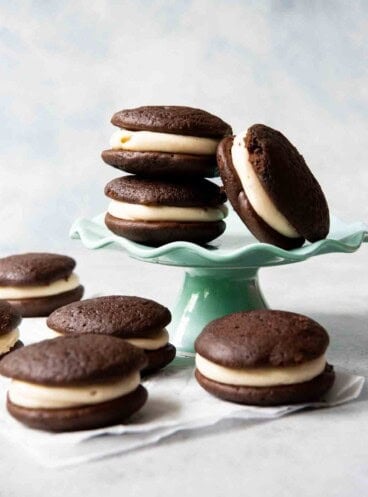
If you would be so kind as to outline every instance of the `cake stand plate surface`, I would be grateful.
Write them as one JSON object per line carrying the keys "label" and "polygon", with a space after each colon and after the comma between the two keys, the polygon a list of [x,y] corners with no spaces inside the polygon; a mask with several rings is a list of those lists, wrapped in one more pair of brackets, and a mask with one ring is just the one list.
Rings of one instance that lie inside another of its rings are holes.
{"label": "cake stand plate surface", "polygon": [[90,249],[100,249],[108,246],[114,249],[126,251],[131,257],[146,262],[183,267],[185,271],[184,281],[172,314],[173,318],[170,328],[171,340],[181,352],[190,355],[194,353],[194,341],[205,325],[216,318],[238,311],[268,308],[257,279],[259,268],[300,262],[315,256],[330,253],[351,253],[357,250],[363,242],[368,242],[368,226],[360,222],[348,224],[336,218],[332,218],[330,233],[327,239],[312,243],[306,243],[303,247],[288,251],[272,245],[257,242],[233,212],[227,220],[227,231],[212,244],[205,247],[187,242],[174,242],[155,248],[136,243],[114,234],[107,229],[104,223],[104,213],[92,219],[79,218],[73,225],[70,234],[72,238],[81,240],[84,246]]}

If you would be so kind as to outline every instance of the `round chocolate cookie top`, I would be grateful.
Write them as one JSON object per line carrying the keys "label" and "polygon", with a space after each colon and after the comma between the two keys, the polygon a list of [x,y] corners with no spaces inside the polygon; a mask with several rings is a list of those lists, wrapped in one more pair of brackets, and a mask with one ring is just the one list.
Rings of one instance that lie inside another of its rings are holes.
{"label": "round chocolate cookie top", "polygon": [[283,367],[297,365],[315,359],[325,353],[330,339],[325,329],[316,322],[305,316],[290,312],[269,310],[257,310],[255,311],[234,313],[210,322],[198,337],[195,343],[195,351],[210,361],[229,368],[245,368],[263,366]]}
{"label": "round chocolate cookie top", "polygon": [[73,270],[76,264],[74,259],[64,255],[48,253],[26,253],[0,258],[0,285],[7,286],[38,286],[47,285],[57,280],[69,277]]}
{"label": "round chocolate cookie top", "polygon": [[167,308],[158,303],[148,299],[130,296],[106,296],[72,303],[56,310],[48,317],[47,324],[51,329],[64,334],[96,334],[117,336],[123,338],[129,338],[147,336],[166,326],[171,320],[171,313]]}
{"label": "round chocolate cookie top", "polygon": [[312,242],[326,237],[329,230],[329,209],[324,195],[318,182],[308,167],[303,157],[282,133],[262,124],[255,124],[248,129],[245,139],[245,145],[249,154],[249,160],[258,178],[276,207],[282,213],[301,236]]}
{"label": "round chocolate cookie top", "polygon": [[112,199],[129,203],[148,205],[159,205],[185,207],[215,207],[226,202],[226,195],[220,187],[213,183],[204,179],[199,179],[194,182],[184,181],[171,181],[150,179],[133,176],[126,176],[114,179],[107,184],[105,188],[105,194]]}
{"label": "round chocolate cookie top", "polygon": [[143,351],[116,337],[91,335],[69,337],[60,337],[36,343],[15,351],[3,359],[0,364],[0,374],[9,377],[22,381],[45,385],[58,386],[80,384],[122,377],[142,368],[148,363]]}
{"label": "round chocolate cookie top", "polygon": [[21,316],[19,312],[12,306],[6,301],[0,301],[0,336],[5,334],[15,329],[20,324],[21,320]]}
{"label": "round chocolate cookie top", "polygon": [[212,137],[219,138],[232,134],[232,129],[228,124],[218,117],[203,110],[184,106],[143,106],[138,108],[122,110],[114,114],[111,120],[113,125],[131,130],[140,130],[201,137]]}

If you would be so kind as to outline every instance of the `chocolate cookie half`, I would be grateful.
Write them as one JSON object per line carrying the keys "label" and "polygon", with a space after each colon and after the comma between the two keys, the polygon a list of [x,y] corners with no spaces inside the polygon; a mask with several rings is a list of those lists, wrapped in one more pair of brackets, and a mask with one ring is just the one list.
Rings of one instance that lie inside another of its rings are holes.
{"label": "chocolate cookie half", "polygon": [[20,312],[23,317],[47,316],[58,307],[82,298],[84,289],[79,283],[79,279],[73,271],[76,264],[74,259],[65,255],[46,253],[26,253],[0,258],[0,299],[7,301]]}
{"label": "chocolate cookie half", "polygon": [[286,137],[278,131],[261,124],[256,124],[237,136],[225,138],[219,145],[217,153],[218,164],[225,190],[233,207],[243,221],[258,240],[289,249],[300,247],[306,239],[312,242],[325,238],[329,230],[329,209],[324,195],[319,184],[311,172],[302,156]]}
{"label": "chocolate cookie half", "polygon": [[105,219],[106,226],[116,234],[137,242],[149,245],[156,246],[175,241],[187,241],[200,244],[206,244],[221,235],[224,231],[226,226],[223,220],[227,214],[227,209],[224,205],[226,196],[220,188],[215,184],[203,179],[199,179],[194,182],[181,181],[175,182],[164,180],[145,179],[134,176],[128,176],[114,179],[105,186],[105,194],[111,199]]}
{"label": "chocolate cookie half", "polygon": [[216,149],[219,142],[224,136],[230,135],[232,131],[230,126],[219,118],[203,110],[181,106],[145,106],[137,108],[118,111],[112,118],[111,123],[121,128],[114,133],[110,141],[111,148],[102,152],[102,158],[106,163],[129,173],[138,174],[148,177],[182,178],[197,177],[210,177],[217,176]]}
{"label": "chocolate cookie half", "polygon": [[69,335],[82,335],[86,334],[107,335],[119,337],[143,350],[148,358],[148,362],[141,374],[146,374],[154,372],[164,367],[174,359],[176,351],[175,347],[169,343],[169,336],[165,327],[171,322],[171,314],[167,308],[152,300],[130,296],[106,296],[73,303],[56,310],[50,315],[47,321],[48,327],[58,334]]}
{"label": "chocolate cookie half", "polygon": [[206,326],[195,342],[196,358],[196,377],[200,385],[210,393],[225,400],[243,404],[267,406],[317,401],[330,389],[334,381],[333,367],[327,364],[325,354],[329,341],[327,332],[316,322],[303,315],[282,311],[259,310],[255,311],[235,313],[213,321]]}
{"label": "chocolate cookie half", "polygon": [[89,429],[120,423],[140,408],[146,402],[147,392],[140,384],[140,369],[146,365],[147,359],[142,351],[120,339],[107,336],[61,337],[37,343],[23,348],[4,358],[0,364],[0,374],[12,378],[7,397],[7,408],[10,414],[23,423],[33,428],[51,431],[71,431]]}
{"label": "chocolate cookie half", "polygon": [[21,316],[18,311],[7,302],[3,301],[0,301],[0,360],[4,357],[9,353],[23,346],[23,343],[19,339],[19,332],[18,327],[21,321]]}

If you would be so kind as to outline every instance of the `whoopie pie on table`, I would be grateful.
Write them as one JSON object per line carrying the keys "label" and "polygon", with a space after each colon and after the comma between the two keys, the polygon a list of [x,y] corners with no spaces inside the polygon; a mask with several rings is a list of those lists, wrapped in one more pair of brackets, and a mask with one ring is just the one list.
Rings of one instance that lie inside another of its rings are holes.
{"label": "whoopie pie on table", "polygon": [[56,308],[82,298],[84,289],[80,284],[77,276],[73,271],[76,264],[74,259],[64,255],[48,253],[24,253],[0,258],[0,300],[6,300],[21,313],[22,317],[47,316]]}
{"label": "whoopie pie on table", "polygon": [[120,128],[113,135],[110,142],[110,149],[102,152],[102,158],[106,163],[129,173],[137,174],[147,177],[183,178],[196,177],[212,177],[217,175],[216,150],[219,141],[225,136],[231,135],[232,131],[230,126],[218,117],[200,109],[182,106],[145,106],[137,108],[123,110],[114,114],[111,120],[112,124]]}
{"label": "whoopie pie on table", "polygon": [[140,382],[140,370],[147,364],[147,359],[143,351],[116,337],[92,335],[84,335],[75,337],[61,337],[36,343],[22,348],[13,352],[0,361],[0,374],[11,378],[7,399],[7,408],[10,414],[19,421],[32,428],[54,432],[72,431],[96,428],[121,423],[143,406],[147,398],[147,392]]}
{"label": "whoopie pie on table", "polygon": [[148,362],[141,374],[146,374],[154,372],[164,367],[174,359],[176,351],[175,347],[169,343],[169,336],[165,326],[171,322],[171,315],[169,310],[160,304],[151,300],[132,296],[105,296],[73,303],[56,310],[50,315],[47,321],[48,327],[58,334],[69,336],[84,335],[88,334],[114,336],[122,339],[143,350],[147,356]]}
{"label": "whoopie pie on table", "polygon": [[19,339],[19,332],[18,327],[21,321],[21,316],[19,312],[12,306],[8,302],[4,301],[0,301],[0,360],[6,355],[15,350],[23,346],[23,344]]}
{"label": "whoopie pie on table", "polygon": [[325,197],[319,184],[308,167],[303,157],[282,133],[264,125],[256,124],[236,136],[224,138],[217,149],[217,157],[219,169],[226,193],[235,211],[258,240],[289,249],[300,247],[306,239],[312,242],[325,238],[329,231],[329,210]]}
{"label": "whoopie pie on table", "polygon": [[317,401],[330,389],[334,381],[333,368],[327,363],[325,355],[329,340],[326,330],[316,322],[306,316],[283,311],[258,310],[254,311],[235,313],[210,322],[195,341],[196,359],[196,367],[195,376],[200,385],[210,393],[222,399],[242,404],[269,406]]}
{"label": "whoopie pie on table", "polygon": [[215,184],[205,179],[197,179],[193,181],[170,181],[162,179],[150,179],[133,176],[125,176],[110,181],[105,188],[105,194],[110,198],[110,202],[105,219],[106,226],[117,235],[125,237],[136,242],[156,246],[175,241],[186,241],[201,244],[206,244],[221,235],[224,231],[226,226],[223,220],[227,214],[227,209],[225,205],[226,196],[222,189]]}

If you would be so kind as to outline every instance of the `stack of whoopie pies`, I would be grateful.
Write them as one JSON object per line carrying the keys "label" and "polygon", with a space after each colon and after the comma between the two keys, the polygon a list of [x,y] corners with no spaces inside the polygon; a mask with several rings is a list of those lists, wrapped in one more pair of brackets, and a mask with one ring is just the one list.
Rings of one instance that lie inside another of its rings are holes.
{"label": "stack of whoopie pies", "polygon": [[135,175],[117,178],[106,184],[105,193],[110,199],[105,221],[107,227],[116,234],[137,242],[155,246],[179,240],[205,244],[220,236],[225,230],[224,219],[228,213],[225,206],[226,196],[220,187],[204,178],[217,176],[216,152],[219,141],[232,133],[231,127],[219,118],[203,110],[178,106],[146,106],[133,109],[122,110],[113,115],[111,123],[120,128],[113,134],[110,142],[111,148],[102,152],[102,158],[108,165]]}
{"label": "stack of whoopie pies", "polygon": [[[102,158],[108,164],[135,176],[116,178],[106,185],[105,194],[111,199],[105,219],[106,226],[116,234],[140,243],[156,246],[179,240],[205,244],[222,234],[225,228],[224,219],[227,213],[224,203],[226,199],[225,192],[237,214],[258,240],[289,249],[300,247],[307,240],[313,242],[326,237],[329,230],[329,212],[327,202],[320,186],[307,165],[303,157],[282,133],[262,124],[253,125],[246,131],[231,137],[232,128],[219,118],[202,110],[177,106],[146,106],[138,108],[123,110],[113,115],[111,122],[120,129],[113,134],[110,142],[111,148],[102,152]],[[224,185],[224,191],[204,178],[216,176],[218,168]]]}

